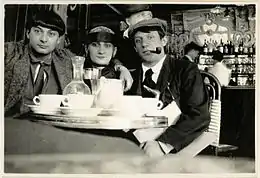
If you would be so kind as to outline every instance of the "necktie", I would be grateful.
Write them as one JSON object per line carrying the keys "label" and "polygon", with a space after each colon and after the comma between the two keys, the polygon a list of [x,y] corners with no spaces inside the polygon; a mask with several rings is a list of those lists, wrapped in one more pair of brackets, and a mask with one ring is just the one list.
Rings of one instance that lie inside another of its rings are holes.
{"label": "necktie", "polygon": [[[156,88],[156,84],[155,83],[152,79],[153,72],[152,69],[148,69],[145,73],[145,80],[144,78],[143,85],[149,86],[147,87],[154,89]],[[143,89],[142,96],[145,97],[154,97],[154,94],[153,94],[142,87]]]}
{"label": "necktie", "polygon": [[40,94],[41,94],[42,90],[44,86],[45,81],[44,78],[44,73],[48,74],[45,72],[44,65],[45,65],[44,63],[40,63],[40,66],[38,74],[36,79],[34,83],[34,89],[33,87],[34,92],[34,96],[36,96]]}

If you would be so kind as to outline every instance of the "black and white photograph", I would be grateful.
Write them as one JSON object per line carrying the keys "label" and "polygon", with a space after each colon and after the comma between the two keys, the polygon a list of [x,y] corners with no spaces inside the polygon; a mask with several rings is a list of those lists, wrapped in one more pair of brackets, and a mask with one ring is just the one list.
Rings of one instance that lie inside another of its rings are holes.
{"label": "black and white photograph", "polygon": [[75,1],[71,3],[3,3],[3,22],[4,26],[3,49],[3,86],[4,100],[3,127],[4,175],[54,175],[113,174],[206,174],[210,175],[221,174],[233,175],[240,174],[255,175],[257,171],[256,113],[257,63],[257,2],[198,3],[186,2],[166,2],[162,3],[148,2],[114,2],[92,3]]}

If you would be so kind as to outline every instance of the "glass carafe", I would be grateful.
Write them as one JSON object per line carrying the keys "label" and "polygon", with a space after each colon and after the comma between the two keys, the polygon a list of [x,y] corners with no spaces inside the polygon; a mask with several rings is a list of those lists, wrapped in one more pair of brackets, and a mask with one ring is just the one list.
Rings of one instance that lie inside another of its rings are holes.
{"label": "glass carafe", "polygon": [[73,66],[73,80],[64,88],[63,95],[74,94],[86,94],[90,95],[91,93],[90,88],[84,83],[83,78],[83,67],[85,59],[84,57],[80,56],[75,56],[71,58]]}

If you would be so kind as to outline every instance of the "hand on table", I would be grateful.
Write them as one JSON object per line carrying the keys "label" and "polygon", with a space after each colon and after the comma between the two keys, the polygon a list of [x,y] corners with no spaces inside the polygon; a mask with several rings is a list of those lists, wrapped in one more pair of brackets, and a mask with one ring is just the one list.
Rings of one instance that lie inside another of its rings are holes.
{"label": "hand on table", "polygon": [[148,156],[153,157],[159,157],[164,155],[164,153],[161,148],[158,142],[156,141],[148,141],[146,142],[141,144],[140,146]]}

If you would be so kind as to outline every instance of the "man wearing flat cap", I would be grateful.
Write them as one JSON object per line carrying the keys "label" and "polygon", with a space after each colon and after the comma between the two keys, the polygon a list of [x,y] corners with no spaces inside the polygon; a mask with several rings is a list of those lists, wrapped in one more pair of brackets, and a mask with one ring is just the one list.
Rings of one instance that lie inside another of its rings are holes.
{"label": "man wearing flat cap", "polygon": [[185,55],[184,54],[183,60],[187,60],[188,61],[197,63],[196,62],[200,52],[202,51],[202,47],[195,43],[195,42],[191,42],[189,43],[184,47],[184,51]]}
{"label": "man wearing flat cap", "polygon": [[28,44],[25,40],[17,42],[9,42],[5,43],[5,80],[4,87],[5,94],[4,96],[5,114],[17,114],[29,111],[25,104],[33,104],[32,99],[33,101],[34,96],[41,94],[61,94],[63,89],[72,79],[72,66],[70,58],[73,54],[67,50],[63,49],[56,49],[56,48],[65,32],[65,24],[59,15],[52,11],[46,11],[44,10],[34,14],[27,24],[26,36],[28,41]]}
{"label": "man wearing flat cap", "polygon": [[[140,21],[129,29],[129,36],[133,43],[136,51],[143,61],[132,74],[134,81],[129,94],[140,95],[143,97],[153,97],[144,85],[149,87],[151,89],[160,90],[160,95],[159,99],[163,102],[164,106],[162,111],[166,111],[166,109],[173,114],[178,110],[181,112],[175,123],[171,122],[169,127],[163,130],[156,131],[155,129],[150,130],[148,129],[136,129],[133,133],[140,142],[140,145],[146,153],[152,156],[156,156],[171,153],[175,153],[179,151],[190,143],[202,133],[209,126],[210,118],[208,108],[208,95],[199,71],[196,64],[182,60],[176,60],[165,54],[164,48],[167,43],[166,32],[167,22],[157,18],[151,18],[153,19]],[[144,136],[153,131],[159,134],[153,139],[148,139],[144,142],[139,140],[145,140],[140,133],[144,133]]]}
{"label": "man wearing flat cap", "polygon": [[128,34],[129,28],[133,25],[137,23],[142,20],[149,19],[151,19],[153,15],[151,9],[151,5],[149,4],[125,4],[123,5],[118,5],[118,8],[122,13],[125,19],[126,24],[128,25],[128,28],[124,31],[123,32],[121,40],[119,43],[118,52],[117,56],[123,63],[128,69],[133,69],[137,67],[140,63],[140,59],[138,55],[135,52],[132,44],[129,39]]}

